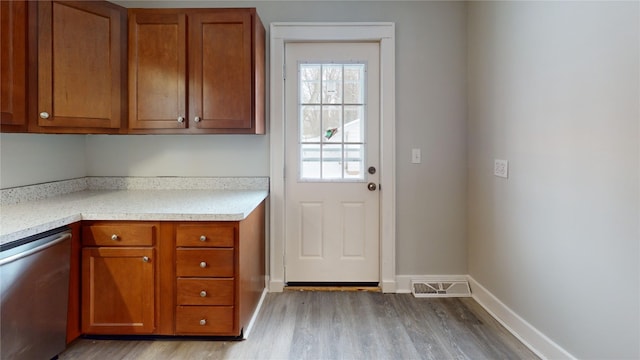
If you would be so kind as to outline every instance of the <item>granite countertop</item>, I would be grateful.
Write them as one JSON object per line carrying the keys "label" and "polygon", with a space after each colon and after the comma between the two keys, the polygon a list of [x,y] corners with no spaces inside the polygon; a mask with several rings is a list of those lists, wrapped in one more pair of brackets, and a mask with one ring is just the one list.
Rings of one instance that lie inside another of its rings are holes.
{"label": "granite countertop", "polygon": [[0,209],[0,244],[3,244],[82,220],[128,220],[151,221],[238,221],[246,218],[268,195],[268,190],[171,189],[145,190],[115,189],[117,190],[83,190],[41,199],[2,205]]}

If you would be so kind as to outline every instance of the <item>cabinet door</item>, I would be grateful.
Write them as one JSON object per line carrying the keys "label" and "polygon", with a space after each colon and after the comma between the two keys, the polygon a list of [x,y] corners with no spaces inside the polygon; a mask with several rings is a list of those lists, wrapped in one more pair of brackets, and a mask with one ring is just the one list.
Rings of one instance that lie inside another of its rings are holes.
{"label": "cabinet door", "polygon": [[182,129],[186,127],[188,122],[186,110],[186,15],[177,13],[161,13],[147,12],[143,11],[131,11],[129,17],[129,128],[133,130],[140,129]]}
{"label": "cabinet door", "polygon": [[38,123],[40,127],[92,128],[107,128],[116,129],[121,126],[122,114],[122,92],[123,57],[126,41],[123,31],[123,12],[113,5],[103,2],[44,1],[38,3]]}
{"label": "cabinet door", "polygon": [[[189,66],[190,92],[190,113],[195,125],[198,129],[252,129],[252,40],[251,13],[236,11],[207,12],[197,13],[190,16],[189,49],[190,62]],[[195,122],[195,117],[199,117],[200,121]]]}
{"label": "cabinet door", "polygon": [[154,265],[156,261],[153,248],[116,248],[101,247],[97,248],[83,248],[82,253],[82,332],[90,334],[146,334],[153,333],[155,329],[155,298],[156,290]]}
{"label": "cabinet door", "polygon": [[0,76],[1,80],[0,99],[0,122],[3,131],[26,131],[26,24],[27,18],[26,3],[22,1],[0,1],[0,52],[2,56],[0,60]]}

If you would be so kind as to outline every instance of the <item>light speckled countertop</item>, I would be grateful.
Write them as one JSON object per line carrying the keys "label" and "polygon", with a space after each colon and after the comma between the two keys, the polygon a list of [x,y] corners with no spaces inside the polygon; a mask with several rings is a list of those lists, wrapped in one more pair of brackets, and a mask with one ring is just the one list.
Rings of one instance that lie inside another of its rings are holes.
{"label": "light speckled countertop", "polygon": [[121,220],[164,221],[238,221],[246,218],[268,195],[268,190],[194,190],[190,189],[170,190],[91,190],[79,191],[42,199],[0,206],[0,245],[81,220]]}

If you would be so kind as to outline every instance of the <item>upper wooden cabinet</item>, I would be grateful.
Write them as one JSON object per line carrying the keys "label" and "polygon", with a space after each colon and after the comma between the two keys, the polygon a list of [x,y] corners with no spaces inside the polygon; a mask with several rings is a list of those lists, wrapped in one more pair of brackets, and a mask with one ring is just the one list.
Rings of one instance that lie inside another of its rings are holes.
{"label": "upper wooden cabinet", "polygon": [[129,9],[104,1],[56,1],[0,1],[0,36],[2,92],[0,106],[2,131],[48,133],[185,134],[265,134],[265,30],[254,8],[232,9]]}
{"label": "upper wooden cabinet", "polygon": [[129,133],[223,133],[264,134],[264,86],[265,31],[255,9],[129,9]]}
{"label": "upper wooden cabinet", "polygon": [[26,84],[27,74],[26,69],[27,43],[26,38],[27,30],[27,7],[25,1],[0,1],[0,54],[0,77],[1,81],[0,96],[0,122],[2,131],[25,131],[27,126]]}
{"label": "upper wooden cabinet", "polygon": [[123,125],[126,118],[126,9],[104,1],[42,1],[37,3],[38,24],[37,29],[37,108],[32,116],[38,120],[31,130],[46,132],[76,132],[80,133],[107,132],[118,132]]}

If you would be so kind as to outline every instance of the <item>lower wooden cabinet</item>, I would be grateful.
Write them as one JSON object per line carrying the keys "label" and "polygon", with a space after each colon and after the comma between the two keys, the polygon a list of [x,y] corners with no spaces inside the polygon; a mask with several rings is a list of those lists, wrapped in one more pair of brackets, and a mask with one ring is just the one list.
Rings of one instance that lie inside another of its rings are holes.
{"label": "lower wooden cabinet", "polygon": [[111,248],[107,247],[93,248],[82,249],[82,283],[83,287],[82,302],[82,329],[84,333],[99,334],[149,334],[154,332],[155,328],[155,273],[154,269],[155,257],[153,248]]}
{"label": "lower wooden cabinet", "polygon": [[197,226],[178,226],[176,230],[178,240],[176,249],[177,259],[176,266],[177,288],[176,333],[183,335],[195,334],[200,335],[213,332],[223,335],[238,335],[239,330],[234,316],[235,312],[235,277],[238,260],[235,255],[237,246],[236,235],[238,228],[238,223],[226,224],[205,224]]}
{"label": "lower wooden cabinet", "polygon": [[262,203],[244,221],[188,222],[86,221],[82,223],[81,278],[81,329],[83,334],[108,335],[186,335],[209,336],[241,336],[251,320],[265,288],[264,235],[264,203]]}
{"label": "lower wooden cabinet", "polygon": [[85,222],[82,227],[82,299],[81,304],[82,332],[93,334],[152,334],[156,328],[156,313],[155,309],[157,288],[157,275],[156,240],[159,223],[125,222]]}

